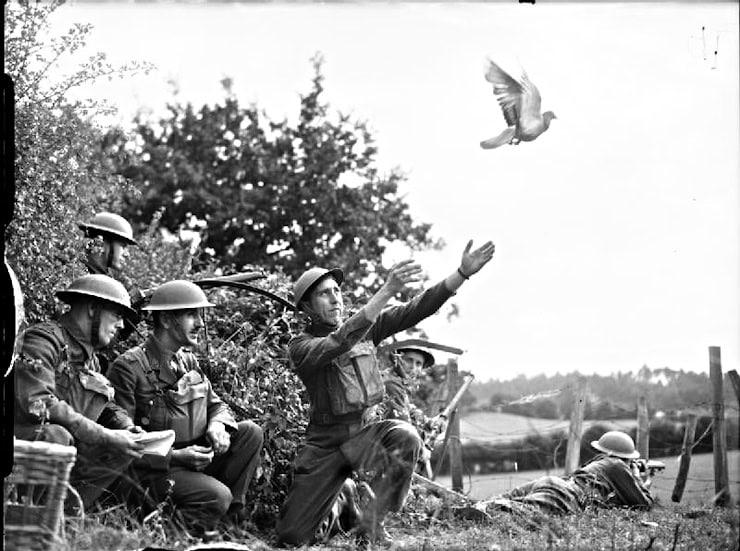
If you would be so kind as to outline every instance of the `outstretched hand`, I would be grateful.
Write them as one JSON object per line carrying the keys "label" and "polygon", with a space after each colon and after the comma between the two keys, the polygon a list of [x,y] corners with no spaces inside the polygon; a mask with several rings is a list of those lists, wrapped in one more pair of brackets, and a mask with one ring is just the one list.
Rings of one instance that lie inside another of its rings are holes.
{"label": "outstretched hand", "polygon": [[461,261],[460,270],[466,277],[469,277],[482,269],[492,258],[495,250],[495,246],[490,240],[477,249],[471,251],[473,240],[469,240],[463,252]]}
{"label": "outstretched hand", "polygon": [[394,294],[402,290],[406,285],[420,281],[420,278],[422,270],[420,265],[409,259],[396,263],[391,267],[387,278],[384,285],[390,291]]}

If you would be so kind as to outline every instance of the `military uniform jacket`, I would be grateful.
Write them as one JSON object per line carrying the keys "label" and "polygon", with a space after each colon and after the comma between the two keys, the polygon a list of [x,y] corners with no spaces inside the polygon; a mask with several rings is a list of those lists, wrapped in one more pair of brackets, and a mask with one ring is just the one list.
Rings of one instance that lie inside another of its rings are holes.
{"label": "military uniform jacket", "polygon": [[[311,405],[310,414],[313,423],[328,424],[356,421],[361,418],[366,408],[381,401],[384,393],[382,380],[375,355],[375,346],[389,336],[414,326],[440,308],[454,294],[441,282],[421,293],[408,303],[388,308],[381,313],[374,322],[368,320],[363,308],[337,327],[316,321],[289,342],[289,352],[291,361],[308,392]],[[337,387],[344,387],[347,397],[343,399]]]}
{"label": "military uniform jacket", "polygon": [[574,472],[571,478],[583,488],[588,488],[591,498],[607,506],[625,506],[639,508],[650,508],[653,504],[653,498],[649,490],[640,479],[634,476],[627,463],[618,458],[599,454],[588,463]]}
{"label": "military uniform jacket", "polygon": [[57,424],[67,429],[76,440],[92,444],[102,442],[104,438],[104,427],[115,429],[124,429],[132,427],[134,423],[126,411],[114,402],[114,389],[106,378],[100,372],[100,365],[89,340],[69,314],[65,314],[59,321],[50,321],[35,325],[25,331],[20,356],[15,364],[15,425],[31,425],[46,422]]}
{"label": "military uniform jacket", "polygon": [[174,353],[164,350],[154,337],[150,336],[144,344],[130,349],[117,358],[111,367],[108,375],[116,391],[115,401],[131,415],[137,424],[150,431],[172,429],[176,432],[175,448],[185,447],[202,439],[210,422],[220,421],[229,429],[236,430],[238,424],[229,408],[214,391],[210,382],[200,368],[196,356],[184,347]]}

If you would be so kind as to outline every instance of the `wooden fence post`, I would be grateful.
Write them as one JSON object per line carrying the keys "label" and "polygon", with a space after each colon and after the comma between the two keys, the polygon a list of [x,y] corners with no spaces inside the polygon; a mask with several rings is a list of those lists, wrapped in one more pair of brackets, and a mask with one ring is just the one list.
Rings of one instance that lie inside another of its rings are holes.
{"label": "wooden fence post", "polygon": [[[463,488],[462,463],[462,453],[460,441],[460,420],[457,407],[453,412],[449,420],[449,450],[450,470],[452,486],[452,490],[458,492],[462,492]],[[458,388],[458,365],[456,359],[449,359],[447,366],[447,382],[449,391],[448,396],[454,396]]]}
{"label": "wooden fence post", "polygon": [[714,458],[715,504],[719,506],[725,506],[730,502],[727,457],[727,449],[724,414],[723,379],[722,373],[720,347],[713,346],[709,348],[710,362],[710,376],[713,392],[713,444]]}
{"label": "wooden fence post", "polygon": [[580,451],[583,421],[586,397],[586,380],[583,376],[578,378],[575,400],[573,410],[571,416],[565,462],[565,475],[569,474],[578,468],[580,459]]}
{"label": "wooden fence post", "polygon": [[697,422],[697,418],[696,414],[690,413],[687,417],[682,448],[678,473],[671,498],[673,502],[677,503],[681,501],[689,470]]}
{"label": "wooden fence post", "polygon": [[641,458],[649,459],[649,417],[646,396],[640,396],[638,400],[637,417],[637,448]]}
{"label": "wooden fence post", "polygon": [[728,376],[733,387],[736,397],[738,404],[738,423],[737,446],[740,450],[740,376],[736,370],[728,370]]}

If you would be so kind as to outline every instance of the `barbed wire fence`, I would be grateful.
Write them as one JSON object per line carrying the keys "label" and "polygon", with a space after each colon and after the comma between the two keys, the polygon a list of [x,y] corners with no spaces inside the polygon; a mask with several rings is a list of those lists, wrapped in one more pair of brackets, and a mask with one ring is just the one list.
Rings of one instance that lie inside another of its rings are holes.
{"label": "barbed wire fence", "polygon": [[[728,373],[737,397],[738,405],[726,403],[722,393],[722,378],[718,347],[710,347],[710,378],[713,389],[713,399],[700,401],[678,408],[661,411],[662,419],[680,429],[682,422],[691,416],[699,417],[705,426],[698,438],[691,438],[691,445],[676,456],[672,453],[664,457],[675,457],[675,463],[686,463],[686,467],[680,465],[675,484],[666,476],[653,477],[651,488],[658,492],[670,494],[673,489],[673,501],[680,501],[683,493],[689,497],[714,496],[713,503],[717,505],[729,504],[732,494],[737,496],[740,489],[740,474],[733,469],[733,480],[729,481],[727,457],[727,429],[725,421],[725,412],[736,417],[740,411],[740,396],[737,383],[737,372],[733,370]],[[540,457],[548,467],[539,470],[548,473],[562,469],[557,459],[563,446],[567,444],[572,433],[572,421],[560,420],[544,424],[539,420],[508,430],[495,429],[469,415],[463,422],[460,438],[464,443],[463,450],[468,450],[477,445],[505,444],[505,452],[509,457],[506,470],[493,473],[483,473],[474,468],[466,468],[467,489],[463,493],[469,494],[477,488],[491,486],[502,492],[532,480],[535,473],[519,471],[517,463],[511,459],[521,453]],[[650,433],[649,427],[638,427],[640,421],[638,417],[634,422],[623,419],[588,419],[585,430],[595,425],[607,425],[609,429],[629,432],[634,429],[646,431],[654,449],[676,449],[676,441],[661,439],[658,432]],[[688,463],[692,453],[698,446],[707,447],[707,439],[712,434],[714,477],[710,478],[706,469],[690,476]],[[577,384],[570,383],[559,388],[544,390],[497,403],[498,406],[523,405],[577,390]],[[550,438],[555,444],[555,450],[543,450],[524,440],[529,438]],[[636,407],[610,402],[612,409],[634,414]],[[497,459],[490,462],[501,467],[500,453],[496,453]],[[740,430],[736,447],[740,448]],[[715,486],[715,492],[710,491],[712,481]],[[688,454],[688,461],[681,458]],[[680,484],[681,490],[675,499]],[[470,437],[466,432],[475,434]],[[644,453],[647,458],[647,446]]]}

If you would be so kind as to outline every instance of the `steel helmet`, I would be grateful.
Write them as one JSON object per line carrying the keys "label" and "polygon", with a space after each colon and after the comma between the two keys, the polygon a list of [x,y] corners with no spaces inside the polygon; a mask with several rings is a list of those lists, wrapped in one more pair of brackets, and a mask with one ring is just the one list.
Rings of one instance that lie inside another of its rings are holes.
{"label": "steel helmet", "polygon": [[598,441],[592,441],[591,446],[598,450],[608,454],[627,459],[631,459],[638,458],[640,454],[635,448],[635,444],[629,435],[620,431],[609,431],[600,437]]}
{"label": "steel helmet", "polygon": [[84,223],[79,223],[78,226],[89,235],[106,234],[123,241],[128,244],[136,245],[138,243],[134,240],[132,228],[129,222],[118,214],[107,212],[101,212],[96,214],[90,222]]}
{"label": "steel helmet", "polygon": [[129,295],[122,283],[106,275],[100,274],[89,274],[75,279],[66,289],[57,291],[56,296],[62,301],[70,305],[75,297],[83,297],[92,298],[112,303],[120,307],[125,316],[131,319],[136,319],[137,315],[135,311],[131,307],[131,303]]}
{"label": "steel helmet", "polygon": [[421,354],[424,359],[424,368],[432,367],[435,363],[435,358],[431,353],[424,349],[411,346],[396,349],[397,353],[411,352],[415,352]]}
{"label": "steel helmet", "polygon": [[306,294],[314,284],[318,283],[322,279],[328,276],[332,277],[340,286],[343,281],[343,274],[342,270],[337,268],[329,269],[315,267],[308,270],[301,275],[295,284],[294,289],[294,297],[295,307],[298,308],[300,303]]}
{"label": "steel helmet", "polygon": [[204,292],[199,286],[189,281],[183,280],[174,280],[163,283],[154,290],[148,305],[144,306],[141,310],[154,311],[167,311],[211,307],[215,305],[209,302]]}

